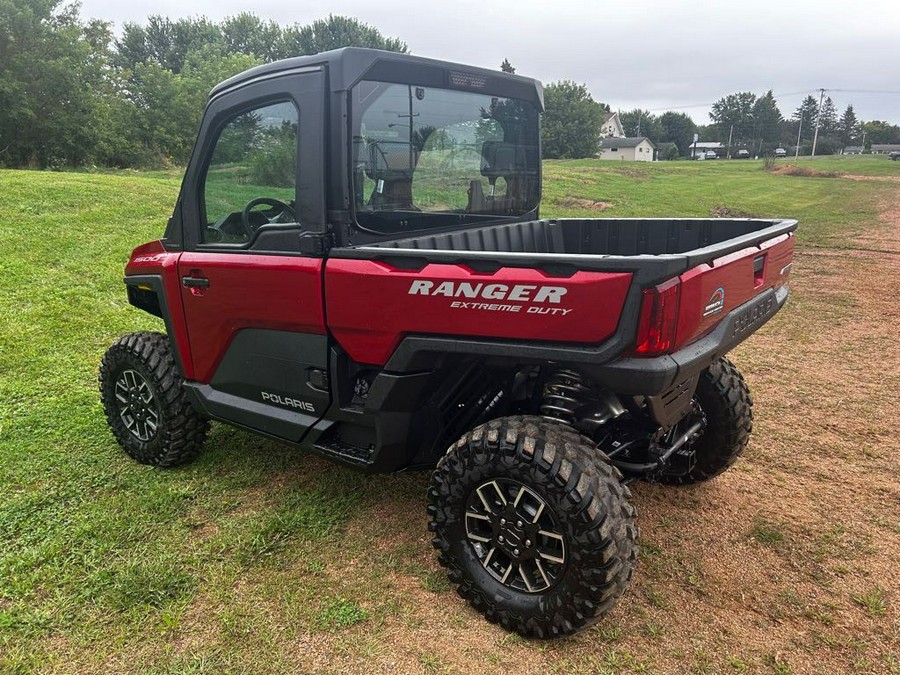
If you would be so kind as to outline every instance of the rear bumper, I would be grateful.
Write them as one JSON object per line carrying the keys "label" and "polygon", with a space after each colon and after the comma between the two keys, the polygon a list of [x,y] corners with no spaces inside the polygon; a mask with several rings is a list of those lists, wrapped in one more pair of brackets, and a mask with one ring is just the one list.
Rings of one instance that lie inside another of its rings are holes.
{"label": "rear bumper", "polygon": [[598,346],[568,345],[518,341],[499,341],[471,338],[450,338],[442,336],[407,336],[385,366],[385,372],[399,374],[432,370],[440,356],[458,355],[516,363],[553,363],[570,365],[583,371],[616,393],[650,396],[662,394],[698,373],[752,334],[770,319],[786,302],[788,295],[787,286],[769,289],[734,309],[708,334],[672,354],[651,358],[619,357],[622,341],[613,340]]}
{"label": "rear bumper", "polygon": [[788,288],[783,286],[775,291],[771,289],[754,297],[725,316],[712,332],[672,354],[651,358],[621,358],[601,366],[593,366],[586,369],[599,381],[617,393],[625,394],[655,395],[665,392],[674,385],[692,377],[724,355],[757,330],[781,309],[788,297]]}

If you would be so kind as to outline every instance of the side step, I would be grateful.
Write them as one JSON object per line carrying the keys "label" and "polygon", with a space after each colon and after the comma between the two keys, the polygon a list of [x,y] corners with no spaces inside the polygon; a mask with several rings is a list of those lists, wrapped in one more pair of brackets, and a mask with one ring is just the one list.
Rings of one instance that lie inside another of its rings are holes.
{"label": "side step", "polygon": [[372,464],[372,457],[374,453],[374,448],[362,448],[346,443],[339,439],[332,439],[325,441],[321,440],[312,447],[315,451],[325,456],[340,462],[357,466],[367,466]]}

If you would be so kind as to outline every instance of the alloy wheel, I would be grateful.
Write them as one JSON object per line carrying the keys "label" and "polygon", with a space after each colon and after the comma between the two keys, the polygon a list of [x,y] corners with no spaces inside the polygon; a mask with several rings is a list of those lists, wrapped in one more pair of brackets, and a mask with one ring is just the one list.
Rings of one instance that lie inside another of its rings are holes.
{"label": "alloy wheel", "polygon": [[536,492],[519,482],[504,478],[496,478],[483,483],[470,494],[465,513],[466,536],[485,569],[500,583],[519,592],[540,593],[552,587],[560,578],[566,563],[566,542],[558,521],[550,506]]}
{"label": "alloy wheel", "polygon": [[146,442],[155,436],[159,425],[159,412],[153,391],[146,379],[137,371],[129,369],[121,372],[115,383],[115,394],[120,418],[130,433],[142,442]]}

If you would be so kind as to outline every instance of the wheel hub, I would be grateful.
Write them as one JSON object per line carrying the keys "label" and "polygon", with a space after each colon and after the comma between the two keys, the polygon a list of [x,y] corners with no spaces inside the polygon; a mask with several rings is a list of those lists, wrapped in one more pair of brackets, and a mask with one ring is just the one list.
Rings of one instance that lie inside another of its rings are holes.
{"label": "wheel hub", "polygon": [[502,584],[518,591],[537,593],[550,588],[559,578],[566,561],[565,539],[555,516],[544,499],[525,485],[510,479],[499,478],[485,482],[473,491],[467,503],[466,516],[466,531],[468,540],[485,569]]}
{"label": "wheel hub", "polygon": [[508,504],[501,516],[496,516],[491,520],[496,521],[496,544],[507,556],[518,563],[537,558],[539,553],[534,545],[538,540],[539,524],[531,523],[528,515],[520,514],[512,504]]}

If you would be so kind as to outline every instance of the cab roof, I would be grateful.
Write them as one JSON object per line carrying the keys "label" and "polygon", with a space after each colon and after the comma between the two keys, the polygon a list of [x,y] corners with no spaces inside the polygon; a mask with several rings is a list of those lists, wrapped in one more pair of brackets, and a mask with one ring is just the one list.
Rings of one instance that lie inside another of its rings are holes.
{"label": "cab roof", "polygon": [[399,53],[366,48],[348,47],[310,55],[276,61],[249,69],[218,84],[210,91],[210,99],[231,90],[258,80],[313,68],[326,68],[328,73],[330,91],[335,92],[347,91],[361,80],[366,79],[474,91],[482,90],[486,93],[531,101],[543,110],[543,88],[540,82],[534,79],[493,70]]}

